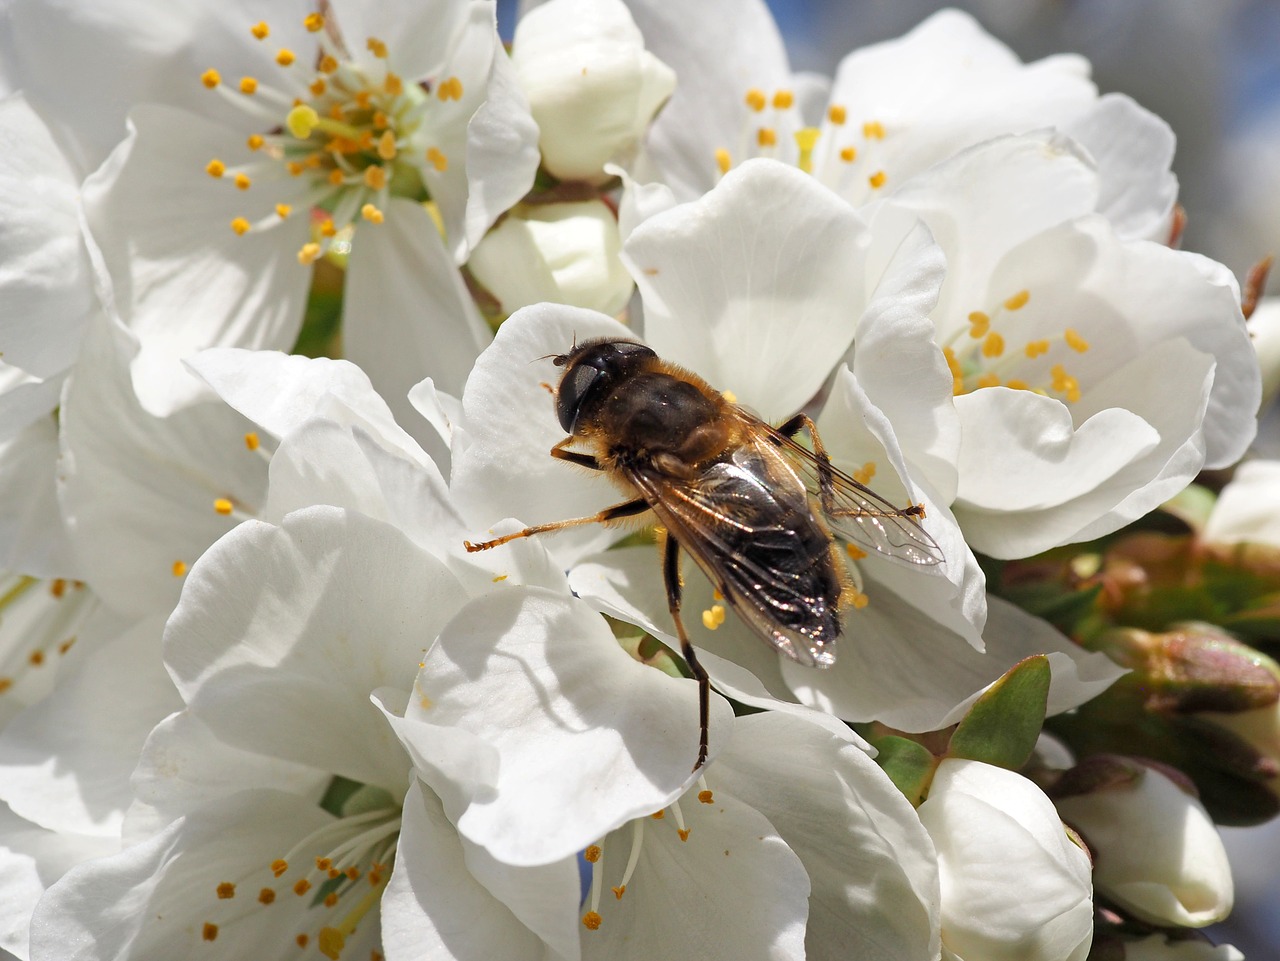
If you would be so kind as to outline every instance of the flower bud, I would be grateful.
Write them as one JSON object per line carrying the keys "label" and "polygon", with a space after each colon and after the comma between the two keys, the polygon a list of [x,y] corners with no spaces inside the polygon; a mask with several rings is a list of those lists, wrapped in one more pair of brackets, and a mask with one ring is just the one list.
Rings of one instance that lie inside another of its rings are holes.
{"label": "flower bud", "polygon": [[550,301],[616,314],[627,304],[634,283],[619,258],[620,244],[617,221],[609,207],[599,200],[525,206],[512,211],[480,241],[467,264],[472,274],[500,303],[502,314],[507,315],[529,304]]}
{"label": "flower bud", "polygon": [[1262,398],[1261,409],[1265,409],[1275,398],[1280,389],[1280,297],[1271,297],[1259,301],[1247,324],[1251,340],[1257,354],[1262,374]]}
{"label": "flower bud", "polygon": [[1244,955],[1232,945],[1214,945],[1204,940],[1173,940],[1162,934],[1155,934],[1139,939],[1122,941],[1116,938],[1114,951],[1100,953],[1100,957],[1109,961],[1113,958],[1117,961],[1244,961]]}
{"label": "flower bud", "polygon": [[517,25],[510,57],[540,131],[540,147],[545,168],[558,179],[599,183],[607,179],[604,164],[635,145],[675,86],[675,72],[645,49],[642,36],[624,4],[616,0],[553,0],[528,12]]}
{"label": "flower bud", "polygon": [[1194,787],[1180,773],[1141,760],[1113,755],[1094,755],[1066,773],[1053,790],[1059,814],[1082,834],[1094,857],[1094,882],[1099,892],[1136,917],[1151,924],[1202,927],[1222,919],[1231,911],[1234,889],[1226,852],[1211,819],[1196,797]]}
{"label": "flower bud", "polygon": [[935,774],[927,799],[917,811],[937,850],[941,885],[942,941],[947,950],[962,961],[1082,961],[1088,954],[1094,927],[1090,859],[1065,828],[1048,797],[1031,781],[1007,770],[976,761],[944,759]]}

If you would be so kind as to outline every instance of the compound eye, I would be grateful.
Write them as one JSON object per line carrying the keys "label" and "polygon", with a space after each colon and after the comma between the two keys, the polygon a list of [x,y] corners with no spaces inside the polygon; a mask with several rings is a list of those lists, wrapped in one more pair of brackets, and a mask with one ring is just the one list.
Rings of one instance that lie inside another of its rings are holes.
{"label": "compound eye", "polygon": [[596,381],[602,374],[601,370],[588,364],[578,364],[566,370],[559,387],[557,397],[557,413],[560,424],[567,433],[571,434],[583,399]]}

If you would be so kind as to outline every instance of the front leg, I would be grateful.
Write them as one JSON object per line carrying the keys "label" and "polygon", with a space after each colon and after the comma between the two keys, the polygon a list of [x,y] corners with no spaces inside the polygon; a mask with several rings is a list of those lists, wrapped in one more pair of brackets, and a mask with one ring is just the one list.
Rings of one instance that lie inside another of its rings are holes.
{"label": "front leg", "polygon": [[464,546],[467,552],[471,553],[490,549],[520,538],[592,523],[603,523],[643,513],[649,509],[648,503],[641,498],[611,506],[593,515],[532,526],[508,535],[477,544],[464,540]]}
{"label": "front leg", "polygon": [[571,436],[565,438],[550,449],[550,455],[554,458],[563,460],[576,465],[599,471],[604,470],[595,456],[588,454],[567,450],[567,445],[571,444],[575,438]]}

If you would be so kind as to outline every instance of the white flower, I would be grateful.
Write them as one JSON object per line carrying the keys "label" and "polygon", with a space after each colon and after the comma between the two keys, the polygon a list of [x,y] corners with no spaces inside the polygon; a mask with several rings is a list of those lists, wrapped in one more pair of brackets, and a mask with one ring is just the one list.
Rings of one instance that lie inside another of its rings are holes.
{"label": "white flower", "polygon": [[[1094,880],[1098,891],[1141,919],[1153,924],[1201,927],[1224,919],[1233,904],[1233,885],[1227,856],[1215,827],[1189,784],[1180,784],[1155,767],[1126,759],[1111,759],[1105,782],[1094,785],[1083,782],[1079,791],[1065,787],[1054,795],[1059,814],[1081,834],[1094,856]],[[1097,757],[1085,761],[1081,769],[1101,763]]]}
{"label": "white flower", "polygon": [[[313,262],[332,248],[350,252],[344,306],[346,351],[373,371],[389,397],[407,411],[403,396],[427,373],[454,390],[488,335],[454,266],[499,215],[529,189],[536,166],[535,130],[495,32],[492,3],[445,0],[412,8],[343,0],[318,13],[276,24],[217,20],[214,27],[179,39],[207,53],[201,112],[175,108],[163,89],[130,114],[130,135],[85,186],[89,222],[118,289],[120,314],[144,344],[134,369],[142,391],[153,378],[139,372],[207,346],[289,347],[298,333]],[[146,394],[144,404],[163,413],[165,399]],[[430,198],[446,237],[422,202]]]}
{"label": "white flower", "polygon": [[662,177],[685,200],[707,191],[723,172],[751,157],[771,157],[800,166],[852,203],[860,204],[892,192],[928,167],[968,147],[999,135],[1055,127],[1083,141],[1101,166],[1104,186],[1097,205],[1123,236],[1166,240],[1177,182],[1169,171],[1174,135],[1164,123],[1123,95],[1098,98],[1086,61],[1075,55],[1058,55],[1025,65],[1006,47],[985,33],[972,17],[955,9],[938,12],[901,38],[854,51],[842,61],[829,91],[809,75],[793,74],[776,28],[763,2],[704,3],[676,10],[658,0],[627,0],[650,48],[675,68],[682,82],[655,124],[647,145]]}
{"label": "white flower", "polygon": [[[1018,557],[1112,532],[1180,491],[1202,468],[1227,465],[1240,456],[1254,435],[1259,388],[1257,362],[1245,331],[1235,280],[1223,265],[1145,241],[1124,241],[1093,211],[1100,186],[1096,171],[1072,144],[1051,135],[1002,138],[971,149],[913,179],[886,202],[923,218],[947,256],[947,275],[932,319],[952,372],[960,433],[954,476],[924,468],[944,494],[954,491],[953,509],[969,543],[995,557]],[[945,452],[945,439],[933,439],[929,451]],[[869,396],[883,406],[882,395],[868,386]],[[908,463],[918,455],[908,446]]]}
{"label": "white flower", "polygon": [[1089,857],[1068,835],[1050,801],[1031,781],[1004,769],[974,761],[947,759],[938,766],[927,798],[917,812],[937,847],[942,895],[942,938],[945,949],[962,961],[1084,961],[1093,935],[1093,908]]}
{"label": "white flower", "polygon": [[635,285],[619,258],[621,245],[616,214],[601,200],[529,205],[514,209],[480,241],[467,263],[472,275],[498,300],[502,314],[509,314],[524,306],[546,301],[588,308],[614,316],[625,307]]}
{"label": "white flower", "polygon": [[1259,301],[1247,324],[1252,343],[1257,352],[1263,380],[1261,406],[1265,409],[1275,398],[1280,388],[1280,297],[1269,297]]}
{"label": "white flower", "polygon": [[[870,375],[894,380],[886,351],[914,375],[897,374],[899,410],[887,415],[857,396],[857,379],[839,373],[837,399],[849,430],[837,430],[829,441],[840,457],[858,455],[855,471],[874,460],[877,487],[904,503],[917,498],[900,476],[899,423],[916,438],[947,437],[952,426],[951,388],[927,318],[942,268],[924,233],[883,242],[851,209],[799,172],[766,160],[737,168],[705,199],[651,218],[631,234],[623,251],[645,299],[644,337],[664,359],[684,364],[768,419],[780,421],[818,393],[851,340],[884,347],[854,354]],[[958,705],[1028,653],[1055,651],[1055,710],[1065,709],[1105,687],[1117,672],[1101,657],[1080,658],[1080,675],[1073,666],[1080,650],[1032,618],[1004,609],[986,636],[992,656],[977,653],[987,606],[981,575],[941,502],[930,497],[927,526],[947,554],[942,576],[903,571],[873,558],[859,565],[869,605],[849,615],[849,638],[834,670],[818,671],[785,663],[731,615],[718,630],[694,632],[718,687],[747,703],[803,700],[853,719],[877,718],[904,729],[929,730],[954,722]],[[546,305],[522,310],[506,322],[469,379],[456,438],[451,488],[472,524],[488,526],[509,515],[531,524],[587,515],[619,499],[612,485],[559,464],[546,453],[563,435],[542,385],[555,369],[530,361],[565,351],[575,336],[636,338],[634,332],[596,313]],[[580,527],[549,538],[546,545],[570,571],[575,592],[606,610],[675,643],[654,551],[639,547],[592,555],[623,535],[615,529]],[[710,610],[714,603],[710,583],[687,563],[687,612]]]}
{"label": "white flower", "polygon": [[644,47],[644,40],[621,0],[554,0],[526,12],[517,25],[512,44],[512,64],[539,128],[539,144],[545,168],[558,179],[600,182],[608,178],[604,165],[633,148],[676,85],[676,74]]}
{"label": "white flower", "polygon": [[1244,961],[1244,955],[1232,945],[1214,945],[1204,941],[1172,940],[1161,934],[1154,934],[1137,941],[1125,943],[1123,947],[1123,961]]}
{"label": "white flower", "polygon": [[1280,460],[1247,460],[1237,468],[1230,482],[1221,491],[1205,524],[1202,536],[1206,542],[1224,544],[1254,543],[1280,547]]}

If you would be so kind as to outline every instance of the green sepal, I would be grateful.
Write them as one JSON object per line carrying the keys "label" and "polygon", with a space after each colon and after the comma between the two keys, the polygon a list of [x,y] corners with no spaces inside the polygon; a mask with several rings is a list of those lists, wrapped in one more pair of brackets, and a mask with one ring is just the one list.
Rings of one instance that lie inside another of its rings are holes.
{"label": "green sepal", "polygon": [[947,753],[948,757],[981,761],[1015,771],[1021,768],[1030,758],[1046,715],[1051,669],[1046,655],[1036,655],[1019,662],[977,699],[953,734]]}
{"label": "green sepal", "polygon": [[918,806],[923,800],[933,776],[938,760],[926,747],[912,740],[894,735],[887,735],[871,741],[878,752],[876,761],[913,806]]}

